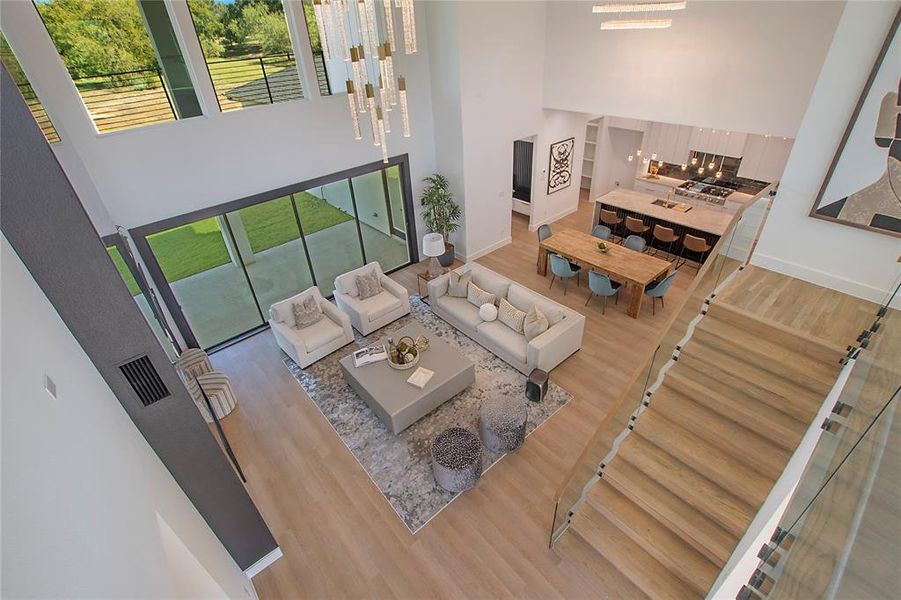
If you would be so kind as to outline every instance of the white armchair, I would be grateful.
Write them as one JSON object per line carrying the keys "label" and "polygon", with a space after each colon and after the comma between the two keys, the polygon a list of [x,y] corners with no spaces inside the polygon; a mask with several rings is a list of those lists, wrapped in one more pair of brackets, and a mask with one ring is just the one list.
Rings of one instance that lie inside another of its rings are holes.
{"label": "white armchair", "polygon": [[[269,324],[279,347],[302,368],[306,367],[349,343],[355,341],[349,317],[323,298],[317,286],[315,286],[295,296],[274,304],[270,308]],[[292,308],[292,304],[304,301],[309,296],[315,297],[324,315],[320,321],[302,329],[298,329],[294,326],[295,322]]]}
{"label": "white armchair", "polygon": [[[353,325],[362,335],[366,335],[411,312],[409,297],[406,288],[384,275],[378,262],[372,262],[360,268],[344,274],[336,278],[334,295],[337,306],[349,316]],[[383,291],[366,299],[360,299],[355,279],[357,275],[366,273],[374,271],[378,274]]]}

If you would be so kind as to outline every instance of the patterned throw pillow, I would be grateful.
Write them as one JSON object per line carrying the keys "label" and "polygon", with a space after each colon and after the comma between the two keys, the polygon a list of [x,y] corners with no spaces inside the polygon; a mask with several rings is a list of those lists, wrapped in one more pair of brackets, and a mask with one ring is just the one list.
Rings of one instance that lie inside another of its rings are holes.
{"label": "patterned throw pillow", "polygon": [[472,276],[472,272],[467,272],[461,275],[453,270],[450,274],[448,284],[448,296],[455,297],[464,298],[468,297],[468,289]]}
{"label": "patterned throw pillow", "polygon": [[376,295],[382,292],[382,289],[378,273],[372,271],[368,273],[357,275],[355,279],[360,299],[365,299]]}
{"label": "patterned throw pillow", "polygon": [[483,290],[470,281],[467,290],[467,300],[479,309],[484,304],[494,304],[496,300],[496,296]]}
{"label": "patterned throw pillow", "polygon": [[300,329],[308,327],[316,323],[322,319],[323,313],[316,299],[312,296],[308,296],[301,302],[292,303],[292,310],[295,322],[295,328]]}
{"label": "patterned throw pillow", "polygon": [[536,305],[532,305],[526,315],[523,325],[523,331],[528,342],[546,331],[549,327],[549,320],[544,314]]}
{"label": "patterned throw pillow", "polygon": [[500,321],[518,333],[523,333],[523,325],[526,313],[518,309],[507,301],[505,298],[502,298],[498,306],[498,320]]}

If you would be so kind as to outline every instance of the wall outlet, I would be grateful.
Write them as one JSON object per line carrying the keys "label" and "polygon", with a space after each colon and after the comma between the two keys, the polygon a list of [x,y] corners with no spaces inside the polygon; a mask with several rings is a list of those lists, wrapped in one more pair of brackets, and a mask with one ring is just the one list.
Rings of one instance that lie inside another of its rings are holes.
{"label": "wall outlet", "polygon": [[614,183],[616,187],[619,187],[620,185],[620,181],[616,180]]}

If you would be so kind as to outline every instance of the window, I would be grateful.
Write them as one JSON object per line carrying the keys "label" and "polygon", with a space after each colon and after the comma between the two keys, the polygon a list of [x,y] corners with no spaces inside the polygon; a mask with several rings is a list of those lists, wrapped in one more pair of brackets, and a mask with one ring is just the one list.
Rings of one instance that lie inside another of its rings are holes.
{"label": "window", "polygon": [[164,3],[158,0],[36,0],[36,7],[99,132],[108,132],[197,116],[202,112]]}
{"label": "window", "polygon": [[226,111],[252,106],[300,99],[304,97],[283,6],[280,0],[188,0],[188,4],[221,110]]}
{"label": "window", "polygon": [[15,82],[26,103],[48,142],[52,143],[60,141],[58,134],[35,93],[5,37],[0,32],[0,59]]}
{"label": "window", "polygon": [[345,93],[346,67],[342,57],[332,57],[327,62],[323,54],[319,32],[315,17],[312,0],[303,0],[304,15],[309,37],[317,80],[317,84],[321,95],[325,96],[334,94]]}
{"label": "window", "polygon": [[212,348],[265,325],[271,305],[316,285],[325,297],[333,294],[335,277],[376,260],[386,272],[416,261],[411,241],[415,239],[412,220],[407,218],[411,203],[406,161],[386,167],[360,168],[337,174],[312,187],[301,184],[292,193],[270,199],[231,203],[228,211],[210,211],[157,225],[150,225],[134,230],[131,234],[187,343]]}

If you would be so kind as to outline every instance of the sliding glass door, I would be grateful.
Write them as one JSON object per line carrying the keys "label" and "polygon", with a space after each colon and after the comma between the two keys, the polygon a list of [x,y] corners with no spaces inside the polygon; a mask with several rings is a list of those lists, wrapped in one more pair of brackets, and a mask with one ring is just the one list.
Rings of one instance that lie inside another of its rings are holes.
{"label": "sliding glass door", "polygon": [[387,168],[380,162],[315,180],[315,184],[298,184],[294,191],[266,198],[265,193],[195,213],[134,229],[131,233],[186,342],[208,349],[265,326],[270,305],[317,285],[325,297],[333,295],[335,277],[376,260],[387,273],[419,259],[413,241],[416,237],[411,218],[412,206],[406,156],[397,158]]}

